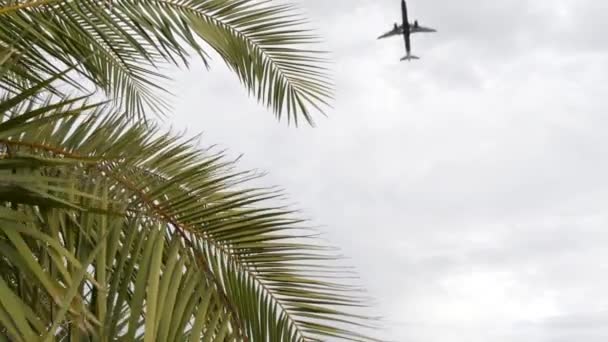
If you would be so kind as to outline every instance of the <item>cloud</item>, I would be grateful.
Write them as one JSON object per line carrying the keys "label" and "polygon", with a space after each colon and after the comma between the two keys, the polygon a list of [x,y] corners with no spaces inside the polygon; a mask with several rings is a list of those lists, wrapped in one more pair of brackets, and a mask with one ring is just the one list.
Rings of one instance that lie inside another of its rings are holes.
{"label": "cloud", "polygon": [[398,1],[357,0],[299,1],[331,48],[337,89],[336,100],[328,118],[317,117],[318,128],[290,128],[276,122],[271,113],[246,96],[235,77],[216,61],[210,73],[202,70],[175,72],[178,100],[172,122],[194,134],[203,131],[203,142],[228,147],[233,155],[244,153],[241,168],[257,168],[270,172],[262,184],[283,186],[301,209],[327,232],[327,239],[340,246],[360,272],[361,280],[379,301],[378,309],[390,322],[383,335],[397,341],[504,341],[523,340],[531,342],[600,341],[608,336],[604,317],[608,309],[606,253],[608,242],[607,188],[608,106],[604,98],[608,81],[608,51],[600,32],[608,25],[602,17],[608,4],[592,0],[526,1],[408,1],[411,15],[440,32],[415,38],[413,51],[423,59],[410,63],[398,62],[404,51],[400,39],[375,40],[399,17]]}

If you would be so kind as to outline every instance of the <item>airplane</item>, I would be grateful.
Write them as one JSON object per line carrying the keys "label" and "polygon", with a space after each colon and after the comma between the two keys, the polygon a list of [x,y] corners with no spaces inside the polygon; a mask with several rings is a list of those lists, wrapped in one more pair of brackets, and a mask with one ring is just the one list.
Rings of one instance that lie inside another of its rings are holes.
{"label": "airplane", "polygon": [[415,59],[419,59],[419,57],[410,54],[411,47],[410,38],[410,34],[414,33],[423,32],[436,32],[436,30],[431,28],[425,27],[419,25],[417,20],[414,21],[414,23],[409,23],[407,13],[407,9],[406,5],[405,0],[401,0],[402,18],[403,24],[401,25],[396,24],[398,23],[394,23],[393,29],[381,35],[376,39],[381,39],[386,38],[391,36],[403,34],[405,42],[406,52],[406,56],[401,58],[401,61]]}

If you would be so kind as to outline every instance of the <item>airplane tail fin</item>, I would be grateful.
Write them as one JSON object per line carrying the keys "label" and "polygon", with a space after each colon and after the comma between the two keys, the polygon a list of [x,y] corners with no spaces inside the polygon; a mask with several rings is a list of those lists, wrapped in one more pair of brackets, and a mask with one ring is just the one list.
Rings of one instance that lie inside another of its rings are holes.
{"label": "airplane tail fin", "polygon": [[421,59],[417,56],[411,55],[407,55],[403,57],[400,60],[402,61],[407,60],[409,61],[413,59]]}

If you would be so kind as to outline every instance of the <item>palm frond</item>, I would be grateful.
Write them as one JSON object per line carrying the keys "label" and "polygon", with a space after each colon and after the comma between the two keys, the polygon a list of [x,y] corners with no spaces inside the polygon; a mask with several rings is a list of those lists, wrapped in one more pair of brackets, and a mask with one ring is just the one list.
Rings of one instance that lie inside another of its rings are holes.
{"label": "palm frond", "polygon": [[[5,11],[1,11],[0,44],[15,50],[20,58],[27,61],[33,75],[40,79],[65,67],[77,65],[79,74],[117,99],[125,111],[142,115],[147,110],[164,113],[168,105],[161,93],[166,91],[163,81],[165,77],[156,70],[162,62],[188,65],[189,55],[194,51],[207,65],[208,57],[205,45],[217,52],[256,99],[273,110],[279,120],[284,115],[296,124],[300,117],[313,124],[312,108],[322,111],[332,96],[332,88],[321,52],[313,48],[318,39],[304,25],[303,19],[293,7],[268,1],[238,0],[112,0],[110,8],[104,1],[90,0],[35,1],[28,6],[13,8],[8,1],[0,1]],[[51,67],[47,62],[50,58],[55,61]]]}
{"label": "palm frond", "polygon": [[[0,160],[0,178],[4,182],[34,189],[39,198],[46,196],[52,200],[27,202],[13,192],[0,200],[0,260],[2,272],[0,316],[1,333],[12,340],[27,340],[32,336],[43,335],[50,339],[73,340],[85,336],[168,341],[195,340],[267,340],[314,341],[330,339],[370,341],[363,333],[374,319],[356,314],[358,308],[368,305],[359,288],[347,284],[351,275],[340,268],[331,267],[339,257],[314,237],[295,211],[279,204],[282,192],[246,187],[254,173],[233,171],[234,165],[220,154],[209,154],[177,136],[146,125],[132,123],[125,114],[107,112],[104,107],[66,99],[25,104],[8,97],[0,106],[12,111],[0,123],[0,144],[7,147]],[[17,126],[9,124],[24,115],[21,110],[38,113]],[[10,312],[8,304],[23,307],[23,311]]]}

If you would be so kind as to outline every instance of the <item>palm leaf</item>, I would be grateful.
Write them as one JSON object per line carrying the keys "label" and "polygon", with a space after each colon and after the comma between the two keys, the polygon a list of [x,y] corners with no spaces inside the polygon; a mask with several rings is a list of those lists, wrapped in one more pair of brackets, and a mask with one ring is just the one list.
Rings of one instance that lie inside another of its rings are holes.
{"label": "palm leaf", "polygon": [[[267,1],[239,0],[113,0],[111,8],[102,1],[90,0],[32,1],[29,6],[12,6],[6,0],[0,11],[3,24],[0,28],[0,46],[10,47],[21,60],[27,60],[31,75],[22,78],[17,74],[8,79],[17,84],[33,79],[40,80],[65,68],[77,65],[77,73],[115,98],[127,112],[142,114],[149,109],[159,113],[165,113],[168,104],[158,92],[165,92],[162,81],[166,78],[156,71],[160,63],[168,62],[188,65],[190,52],[198,55],[208,64],[208,47],[217,52],[256,99],[273,110],[279,119],[284,115],[295,124],[301,118],[312,124],[311,108],[322,111],[332,95],[332,87],[323,65],[325,61],[321,52],[312,48],[318,39],[304,26],[302,16],[292,7]],[[49,58],[55,62],[49,65]]]}
{"label": "palm leaf", "polygon": [[86,336],[111,339],[180,341],[185,339],[209,341],[240,340],[324,340],[330,338],[370,341],[363,333],[374,320],[356,314],[358,309],[367,305],[358,288],[347,284],[351,275],[341,268],[331,266],[339,257],[314,237],[295,211],[280,205],[281,191],[246,187],[255,174],[233,171],[234,165],[220,154],[211,154],[170,133],[163,133],[153,126],[131,123],[127,115],[109,112],[101,105],[87,105],[85,100],[53,99],[38,101],[41,96],[21,96],[18,101],[9,97],[0,106],[8,111],[0,125],[0,143],[7,147],[1,159],[6,167],[0,170],[4,182],[34,189],[41,199],[45,196],[53,200],[26,203],[15,193],[0,199],[0,262],[7,301],[18,300],[25,311],[13,312],[6,309],[7,302],[0,306],[1,333],[11,340],[27,340],[34,334],[57,340],[74,340]]}

